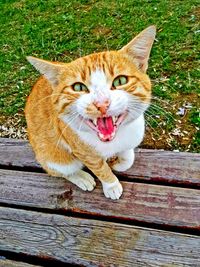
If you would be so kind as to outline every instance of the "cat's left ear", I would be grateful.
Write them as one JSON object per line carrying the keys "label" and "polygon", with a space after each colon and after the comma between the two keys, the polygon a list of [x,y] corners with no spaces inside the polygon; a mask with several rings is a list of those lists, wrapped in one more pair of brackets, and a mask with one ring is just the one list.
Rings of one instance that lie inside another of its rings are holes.
{"label": "cat's left ear", "polygon": [[144,30],[138,35],[130,42],[119,51],[121,51],[126,53],[131,58],[132,58],[134,63],[135,63],[139,70],[140,70],[145,73],[148,67],[148,61],[151,49],[155,38],[156,32],[156,28],[153,24],[152,26],[150,26]]}
{"label": "cat's left ear", "polygon": [[45,76],[48,81],[53,85],[51,86],[56,86],[59,82],[59,78],[61,73],[63,72],[63,68],[64,69],[62,64],[53,63],[49,61],[44,60],[30,56],[28,56],[27,59],[41,74]]}

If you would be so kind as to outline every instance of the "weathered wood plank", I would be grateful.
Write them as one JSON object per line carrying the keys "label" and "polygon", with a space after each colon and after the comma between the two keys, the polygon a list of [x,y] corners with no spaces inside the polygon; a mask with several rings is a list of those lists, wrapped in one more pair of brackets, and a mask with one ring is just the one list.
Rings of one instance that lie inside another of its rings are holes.
{"label": "weathered wood plank", "polygon": [[0,258],[0,266],[3,267],[42,267],[38,265],[33,265],[26,263],[19,261],[21,262],[17,261],[7,260],[7,259],[5,260]]}
{"label": "weathered wood plank", "polygon": [[41,168],[40,165],[36,162],[33,151],[27,141],[16,139],[4,138],[0,138],[0,165],[8,166],[25,167],[37,168]]}
{"label": "weathered wood plank", "polygon": [[147,180],[174,183],[195,184],[200,186],[200,154],[196,153],[180,152],[164,151],[158,150],[138,149],[136,153],[136,159],[134,165],[128,170],[121,174],[130,178],[141,177]]}
{"label": "weathered wood plank", "polygon": [[137,227],[101,221],[74,218],[58,215],[46,214],[35,212],[3,208],[0,208],[0,249],[3,250],[35,256],[48,258],[58,260],[62,262],[79,264],[82,266],[118,266],[123,267],[170,266],[192,266],[200,266],[200,237]]}
{"label": "weathered wood plank", "polygon": [[5,170],[0,170],[0,202],[8,205],[12,204],[30,207],[35,207],[58,210],[69,211],[94,215],[99,216],[113,217],[126,220],[139,221],[170,226],[184,227],[193,228],[200,232],[200,190],[188,189],[173,187],[136,183],[122,182],[124,190],[123,197],[117,201],[112,201],[105,198],[99,183],[97,187],[93,192],[84,192],[62,178],[50,177],[47,174]]}
{"label": "weathered wood plank", "polygon": [[[130,178],[150,180],[173,183],[179,183],[200,186],[200,154],[196,153],[175,152],[156,150],[138,149],[136,152],[136,159],[134,164],[132,168],[125,172],[119,174]],[[39,164],[34,160],[34,155],[31,149],[29,144],[25,141],[21,140],[1,138],[0,141],[0,165],[9,166],[39,168]]]}

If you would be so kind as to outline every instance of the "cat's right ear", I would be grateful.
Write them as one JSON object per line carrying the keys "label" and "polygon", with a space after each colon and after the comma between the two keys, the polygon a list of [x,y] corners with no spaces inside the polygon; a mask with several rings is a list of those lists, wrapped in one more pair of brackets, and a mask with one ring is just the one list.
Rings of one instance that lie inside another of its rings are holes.
{"label": "cat's right ear", "polygon": [[59,82],[59,77],[60,75],[63,71],[63,65],[55,63],[50,62],[45,60],[39,59],[31,56],[27,56],[29,57],[26,57],[29,62],[43,75],[44,75],[47,80],[53,85],[51,86],[56,86]]}
{"label": "cat's right ear", "polygon": [[145,73],[148,67],[148,62],[151,49],[155,38],[156,32],[156,27],[153,25],[145,29],[139,34],[130,42],[120,50],[124,52],[130,57],[139,69],[140,70]]}

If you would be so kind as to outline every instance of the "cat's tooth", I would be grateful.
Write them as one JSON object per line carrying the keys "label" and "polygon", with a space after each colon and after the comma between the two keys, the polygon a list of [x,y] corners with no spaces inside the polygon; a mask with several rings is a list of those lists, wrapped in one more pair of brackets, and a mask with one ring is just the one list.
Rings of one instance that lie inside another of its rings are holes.
{"label": "cat's tooth", "polygon": [[115,123],[117,119],[117,117],[116,116],[112,116],[113,122]]}
{"label": "cat's tooth", "polygon": [[95,119],[97,118],[93,119],[93,122],[96,127],[97,123],[97,119]]}

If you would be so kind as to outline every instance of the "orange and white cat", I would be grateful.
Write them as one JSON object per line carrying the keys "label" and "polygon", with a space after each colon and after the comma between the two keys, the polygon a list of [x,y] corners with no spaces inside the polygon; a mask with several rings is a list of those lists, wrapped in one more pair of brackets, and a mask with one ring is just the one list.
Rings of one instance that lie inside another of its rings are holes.
{"label": "orange and white cat", "polygon": [[[146,73],[150,51],[154,40],[156,31],[155,26],[149,26],[119,51],[108,51],[89,55],[68,63],[55,63],[32,57],[27,57],[28,61],[43,75],[35,84],[27,101],[25,110],[29,139],[38,161],[50,175],[63,177],[84,190],[92,191],[95,186],[95,179],[89,174],[81,169],[86,165],[101,181],[105,196],[112,199],[119,199],[123,190],[119,181],[111,169],[118,171],[124,171],[131,167],[134,161],[134,148],[140,144],[144,136],[144,112],[149,105],[151,96],[151,85],[150,80]],[[110,167],[108,162],[111,157],[117,157],[115,163]]]}

